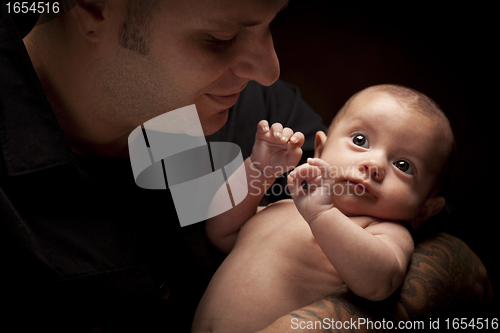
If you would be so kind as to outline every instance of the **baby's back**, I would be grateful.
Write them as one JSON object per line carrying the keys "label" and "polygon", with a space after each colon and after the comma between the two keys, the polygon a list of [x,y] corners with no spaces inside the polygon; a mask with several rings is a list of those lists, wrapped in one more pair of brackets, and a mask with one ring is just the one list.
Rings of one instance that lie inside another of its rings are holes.
{"label": "baby's back", "polygon": [[279,317],[313,302],[339,287],[343,283],[342,280],[315,241],[307,223],[298,212],[292,200],[285,200],[269,206],[249,220],[241,230],[234,248],[215,274],[198,308],[193,326],[193,332],[253,332],[267,326]]}

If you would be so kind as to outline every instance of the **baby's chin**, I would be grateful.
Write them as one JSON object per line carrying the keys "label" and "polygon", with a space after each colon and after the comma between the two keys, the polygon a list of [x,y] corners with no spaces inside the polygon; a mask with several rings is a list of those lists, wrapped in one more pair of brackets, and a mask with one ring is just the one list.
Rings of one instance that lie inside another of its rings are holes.
{"label": "baby's chin", "polygon": [[374,202],[373,198],[367,198],[362,196],[350,195],[345,194],[343,195],[338,195],[334,196],[333,202],[334,206],[338,208],[341,212],[347,216],[372,216],[375,212],[373,208],[376,206],[376,202]]}
{"label": "baby's chin", "polygon": [[349,217],[358,216],[369,216],[377,220],[401,222],[405,224],[412,220],[412,216],[398,212],[393,209],[387,209],[380,207],[375,200],[370,200],[362,197],[344,196],[336,196],[333,203],[335,207],[339,209],[344,214]]}

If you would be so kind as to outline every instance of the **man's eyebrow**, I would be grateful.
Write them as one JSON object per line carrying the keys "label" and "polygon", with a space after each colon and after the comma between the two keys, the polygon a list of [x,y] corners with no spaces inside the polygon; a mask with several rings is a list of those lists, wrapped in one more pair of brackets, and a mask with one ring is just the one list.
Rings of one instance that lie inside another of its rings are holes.
{"label": "man's eyebrow", "polygon": [[289,1],[287,1],[281,8],[278,12],[280,12],[286,9],[289,3]]}
{"label": "man's eyebrow", "polygon": [[[215,26],[221,29],[221,30],[237,28],[246,27],[251,27],[256,26],[262,23],[262,21],[252,21],[254,20],[241,21],[230,19],[209,19],[208,22],[213,26]],[[278,13],[284,10],[288,6],[289,2],[288,0],[281,8],[278,12]]]}
{"label": "man's eyebrow", "polygon": [[258,25],[262,23],[261,21],[240,21],[228,19],[221,19],[223,20],[216,19],[212,19],[207,22],[211,25],[211,26],[216,27],[222,30],[227,30],[244,27],[250,27]]}

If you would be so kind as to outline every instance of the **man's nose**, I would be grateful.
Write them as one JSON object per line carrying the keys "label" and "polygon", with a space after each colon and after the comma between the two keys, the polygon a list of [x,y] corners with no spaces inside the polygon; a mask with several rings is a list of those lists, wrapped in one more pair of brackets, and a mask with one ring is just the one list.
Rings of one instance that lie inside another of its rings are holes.
{"label": "man's nose", "polygon": [[381,181],[384,179],[385,175],[385,169],[383,164],[380,160],[374,159],[370,159],[364,161],[360,163],[359,167],[359,171],[363,173],[365,177],[373,179],[377,181]]}
{"label": "man's nose", "polygon": [[256,81],[262,85],[267,86],[272,85],[279,77],[280,72],[279,67],[279,62],[274,47],[271,33],[268,28],[267,30],[258,34],[254,33],[246,42],[244,47],[241,48],[238,55],[234,60],[231,68],[234,74],[239,77]]}

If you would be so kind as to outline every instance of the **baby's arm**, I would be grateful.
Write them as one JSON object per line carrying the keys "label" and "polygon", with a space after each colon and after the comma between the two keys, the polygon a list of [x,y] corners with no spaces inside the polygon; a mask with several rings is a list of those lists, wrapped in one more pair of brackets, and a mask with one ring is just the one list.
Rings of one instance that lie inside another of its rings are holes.
{"label": "baby's arm", "polygon": [[234,207],[224,213],[207,220],[206,227],[207,238],[222,252],[229,253],[234,245],[238,233],[242,225],[256,213],[260,201],[265,193],[272,185],[278,176],[294,168],[300,160],[302,153],[302,146],[304,142],[304,135],[299,132],[294,133],[290,128],[284,128],[280,123],[275,123],[270,128],[266,119],[258,123],[255,141],[251,156],[244,161],[245,172],[247,177],[246,182],[235,182],[247,187],[248,193],[244,200]]}
{"label": "baby's arm", "polygon": [[[309,159],[307,164],[302,165],[291,173],[288,179],[290,192],[299,211],[308,223],[317,242],[327,257],[350,289],[357,295],[372,300],[382,300],[391,295],[400,285],[404,278],[414,247],[412,237],[408,231],[402,224],[393,222],[375,222],[363,229],[333,205],[333,182],[328,164],[320,159]],[[308,190],[302,189],[301,184],[305,179],[308,184]]]}

